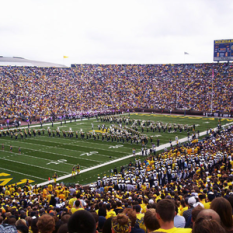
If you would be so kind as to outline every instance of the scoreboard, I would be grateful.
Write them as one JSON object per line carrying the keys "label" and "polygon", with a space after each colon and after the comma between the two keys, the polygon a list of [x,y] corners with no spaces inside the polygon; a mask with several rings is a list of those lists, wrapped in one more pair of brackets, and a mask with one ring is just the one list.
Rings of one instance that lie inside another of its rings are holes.
{"label": "scoreboard", "polygon": [[215,40],[214,43],[214,61],[229,61],[233,60],[233,39],[228,39],[230,40]]}

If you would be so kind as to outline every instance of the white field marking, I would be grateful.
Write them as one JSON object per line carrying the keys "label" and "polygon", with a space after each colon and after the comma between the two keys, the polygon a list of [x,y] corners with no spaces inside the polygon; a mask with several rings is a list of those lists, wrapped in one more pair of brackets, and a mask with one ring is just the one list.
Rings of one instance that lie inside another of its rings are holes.
{"label": "white field marking", "polygon": [[203,123],[209,124],[208,120],[207,122],[205,122]]}
{"label": "white field marking", "polygon": [[[42,151],[41,149],[37,150],[25,147],[20,147],[22,148],[29,149],[27,150],[37,151],[45,153],[58,155],[72,158],[79,159],[79,158],[85,160],[93,161],[94,162],[98,162],[98,163],[102,161],[98,161],[90,159],[77,157],[72,156],[68,155],[60,154],[47,151]],[[60,148],[60,150],[66,150],[74,152],[78,152],[76,150],[72,150],[63,148]],[[59,148],[51,146],[42,146],[44,147],[51,148],[49,149],[54,148],[59,149]],[[27,144],[34,145],[36,144],[25,142],[23,143]],[[5,140],[9,142],[9,140],[3,139],[1,140]],[[84,151],[79,151],[82,152]]]}
{"label": "white field marking", "polygon": [[75,125],[81,125],[85,123],[83,123],[78,123]]}
{"label": "white field marking", "polygon": [[[54,148],[59,149],[59,148],[63,150],[67,150],[75,152],[84,152],[81,150],[73,150],[59,147],[55,146],[42,146],[46,148],[46,147],[52,149],[50,148]],[[25,148],[29,150],[39,151],[44,152],[40,150],[42,149],[37,150],[28,148],[27,147],[23,147],[21,148]],[[25,144],[36,145],[38,145],[33,143],[28,142],[24,142]],[[109,155],[97,154],[103,157],[109,157]],[[63,143],[59,143],[62,145],[72,145],[72,143],[65,144]],[[88,159],[85,160],[88,160],[96,162],[102,162],[100,161],[92,160]],[[34,139],[38,141],[46,142],[46,141],[37,139]],[[90,147],[86,147],[84,148],[90,148],[97,149],[99,148]],[[50,152],[50,154],[54,154],[59,155],[56,153]],[[47,141],[48,142],[53,142],[51,141]],[[77,147],[79,146],[75,145],[73,146],[77,146]],[[116,158],[118,157],[114,157],[112,158]],[[78,156],[77,158],[79,158]]]}
{"label": "white field marking", "polygon": [[[16,153],[8,151],[4,151],[4,152],[9,153],[13,153],[17,155],[34,158],[37,159],[46,160],[50,162],[53,162],[57,160],[52,160],[44,158],[38,157],[28,155],[24,154],[27,153],[27,152],[19,154],[20,153]],[[22,148],[34,151],[36,150],[25,147],[20,147]],[[63,163],[68,165],[70,166],[73,166],[73,164],[67,163]],[[11,145],[9,144],[4,144],[7,145]],[[41,151],[40,149],[39,151]]]}
{"label": "white field marking", "polygon": [[122,145],[117,145],[113,146],[108,147],[110,148],[119,148],[124,146]]}
{"label": "white field marking", "polygon": [[[26,175],[27,176],[37,178],[35,179],[45,180],[45,179],[35,176],[23,173],[8,169],[0,167],[0,169],[1,169],[12,172],[13,173],[17,173],[22,175]],[[26,177],[26,179],[27,179],[27,178]]]}
{"label": "white field marking", "polygon": [[93,151],[85,153],[84,153],[79,156],[84,156],[85,155],[90,156],[94,154],[98,154],[98,151]]}
{"label": "white field marking", "polygon": [[47,168],[31,164],[25,163],[19,161],[11,160],[4,158],[2,158],[0,157],[1,160],[4,160],[9,161],[15,163],[23,164],[29,166],[35,167],[46,170],[49,170],[62,173],[66,173],[66,174],[69,172],[64,172],[49,168]]}
{"label": "white field marking", "polygon": [[65,164],[64,163],[68,161],[64,159],[58,159],[60,160],[55,160],[48,163],[45,165],[48,165],[52,163],[52,164],[56,164],[56,165],[61,163]]}
{"label": "white field marking", "polygon": [[[96,166],[91,167],[80,171],[80,175],[81,173],[85,173],[87,172],[98,168],[103,167],[107,165],[113,164],[120,161],[130,158],[134,157],[134,155],[132,154],[127,156],[126,156],[118,159],[106,162],[107,163],[100,164]],[[170,143],[166,143],[158,147],[156,147],[156,151],[159,151],[164,149],[170,147]],[[71,174],[60,177],[56,180],[59,181],[68,178],[72,176],[72,174]],[[44,182],[37,185],[46,185],[50,183],[53,183],[53,181],[48,181]],[[184,142],[188,141],[188,137],[187,137],[180,139],[179,142]],[[202,136],[206,135],[206,131],[204,131],[200,133],[200,136]],[[136,155],[141,155],[141,151],[135,154]],[[233,122],[226,124],[227,125],[233,124]],[[176,144],[176,141],[173,141],[173,146],[175,142]],[[218,128],[213,128],[216,129]]]}
{"label": "white field marking", "polygon": [[195,124],[196,127],[200,126],[200,124]]}
{"label": "white field marking", "polygon": [[[32,139],[44,142],[48,142],[60,144],[65,145],[72,145],[76,147],[90,148],[100,150],[111,152],[112,152],[112,150],[102,149],[97,147],[93,147],[80,145],[75,145],[75,143],[88,143],[89,145],[89,142],[83,141],[78,141],[67,143],[58,143],[57,141],[41,140],[37,138],[33,137]],[[123,153],[121,154],[125,153],[128,154],[128,152],[116,151],[114,152]],[[67,139],[59,138],[59,140],[65,140]],[[47,137],[45,136],[39,136],[42,137]],[[97,144],[93,143],[91,144],[95,144],[95,145]]]}
{"label": "white field marking", "polygon": [[[41,127],[41,125],[39,124],[34,124],[36,125],[32,125],[28,126],[31,128],[34,128]],[[19,129],[23,129],[28,128],[27,124],[26,126],[22,127],[14,128],[10,128],[10,130]],[[48,126],[52,126],[52,123],[43,123],[42,126]],[[53,125],[56,125],[61,124],[61,121],[56,121],[58,122],[54,122]],[[75,122],[74,120],[71,122],[68,120],[70,119],[67,119],[66,124],[68,123],[73,123]],[[123,113],[125,114],[116,114],[115,116],[123,115],[127,115],[127,113]],[[90,117],[90,121],[97,118],[93,117],[91,119]],[[87,118],[83,118],[82,121],[86,120],[84,121],[88,120]],[[2,130],[0,130],[0,131],[4,131],[8,129],[6,128]],[[76,121],[77,123],[77,121],[81,121],[81,119],[77,119]],[[63,124],[65,124],[64,121],[63,119]]]}
{"label": "white field marking", "polygon": [[153,137],[161,137],[163,135],[152,135],[154,136],[150,136]]}

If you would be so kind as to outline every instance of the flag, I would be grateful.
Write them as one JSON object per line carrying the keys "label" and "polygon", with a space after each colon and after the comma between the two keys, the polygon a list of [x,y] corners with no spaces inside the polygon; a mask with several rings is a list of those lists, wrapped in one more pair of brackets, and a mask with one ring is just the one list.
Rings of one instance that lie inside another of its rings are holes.
{"label": "flag", "polygon": [[68,58],[68,56],[63,56],[63,58]]}
{"label": "flag", "polygon": [[184,51],[184,55],[189,55],[189,53],[185,52]]}

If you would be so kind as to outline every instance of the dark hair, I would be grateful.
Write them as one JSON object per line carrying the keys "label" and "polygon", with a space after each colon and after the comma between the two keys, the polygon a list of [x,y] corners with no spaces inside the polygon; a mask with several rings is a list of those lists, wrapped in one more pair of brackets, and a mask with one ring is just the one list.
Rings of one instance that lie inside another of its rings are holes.
{"label": "dark hair", "polygon": [[78,200],[75,201],[75,206],[78,207],[80,206],[80,201]]}
{"label": "dark hair", "polygon": [[62,224],[59,228],[57,232],[58,233],[67,233],[68,231],[68,224],[66,223],[64,224]]}
{"label": "dark hair", "polygon": [[85,232],[91,233],[95,233],[96,227],[96,223],[94,218],[92,214],[85,210],[78,210],[80,211],[76,211],[73,215],[72,214],[68,222],[68,229],[69,233],[87,233]]}
{"label": "dark hair", "polygon": [[226,233],[225,229],[215,220],[209,217],[204,217],[206,218],[199,218],[197,219],[193,228],[192,233]]}
{"label": "dark hair", "polygon": [[140,212],[141,210],[141,206],[140,205],[136,205],[134,209],[137,211],[135,212]]}
{"label": "dark hair", "polygon": [[193,208],[191,216],[192,216],[193,223],[194,222],[195,222],[198,215],[203,209],[204,211],[204,208],[199,205],[197,206],[194,208]]}
{"label": "dark hair", "polygon": [[175,204],[173,200],[169,199],[164,199],[162,200],[161,200],[157,203],[156,210],[159,215],[164,222],[174,221],[172,220],[174,220],[175,212]]}
{"label": "dark hair", "polygon": [[211,202],[211,209],[215,210],[219,215],[221,219],[222,223],[223,226],[228,229],[232,227],[233,226],[232,213],[232,208],[230,202],[224,198],[220,197],[216,198]]}
{"label": "dark hair", "polygon": [[101,207],[98,212],[99,217],[100,216],[104,216],[105,218],[107,214],[106,209]]}
{"label": "dark hair", "polygon": [[102,233],[112,233],[112,229],[111,224],[112,218],[110,218],[106,220],[103,227]]}
{"label": "dark hair", "polygon": [[156,211],[153,209],[149,209],[151,210],[147,210],[144,217],[144,223],[147,229],[150,229],[148,230],[152,231],[156,230],[160,228],[160,225],[157,218],[156,217]]}

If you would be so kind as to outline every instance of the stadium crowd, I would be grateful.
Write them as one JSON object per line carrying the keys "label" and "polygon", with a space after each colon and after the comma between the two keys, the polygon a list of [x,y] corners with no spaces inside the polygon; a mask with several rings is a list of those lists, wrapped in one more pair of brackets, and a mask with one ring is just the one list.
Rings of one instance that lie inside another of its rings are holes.
{"label": "stadium crowd", "polygon": [[1,117],[5,118],[20,117],[30,117],[35,116],[44,117],[54,115],[58,116],[71,115],[77,115],[84,112],[107,109],[107,108],[122,109],[142,108],[151,109],[174,109],[178,108],[209,112],[211,111],[211,101],[213,92],[213,112],[231,112],[233,104],[233,82],[232,78],[233,72],[232,64],[220,63],[214,63],[212,64],[141,65],[77,65],[73,68],[50,68],[28,67],[0,67],[0,107]]}
{"label": "stadium crowd", "polygon": [[147,156],[143,162],[136,160],[118,172],[114,168],[115,174],[108,177],[99,178],[96,182],[87,187],[79,185],[69,186],[56,183],[43,187],[33,186],[27,184],[23,187],[12,186],[0,187],[0,206],[0,232],[41,233],[63,233],[87,232],[91,233],[98,232],[134,233],[153,232],[166,232],[221,233],[228,233],[233,232],[232,208],[233,204],[233,172],[232,168],[233,162],[233,127],[229,126],[221,130],[211,131],[202,141],[189,142],[183,145],[178,145],[160,154]]}

